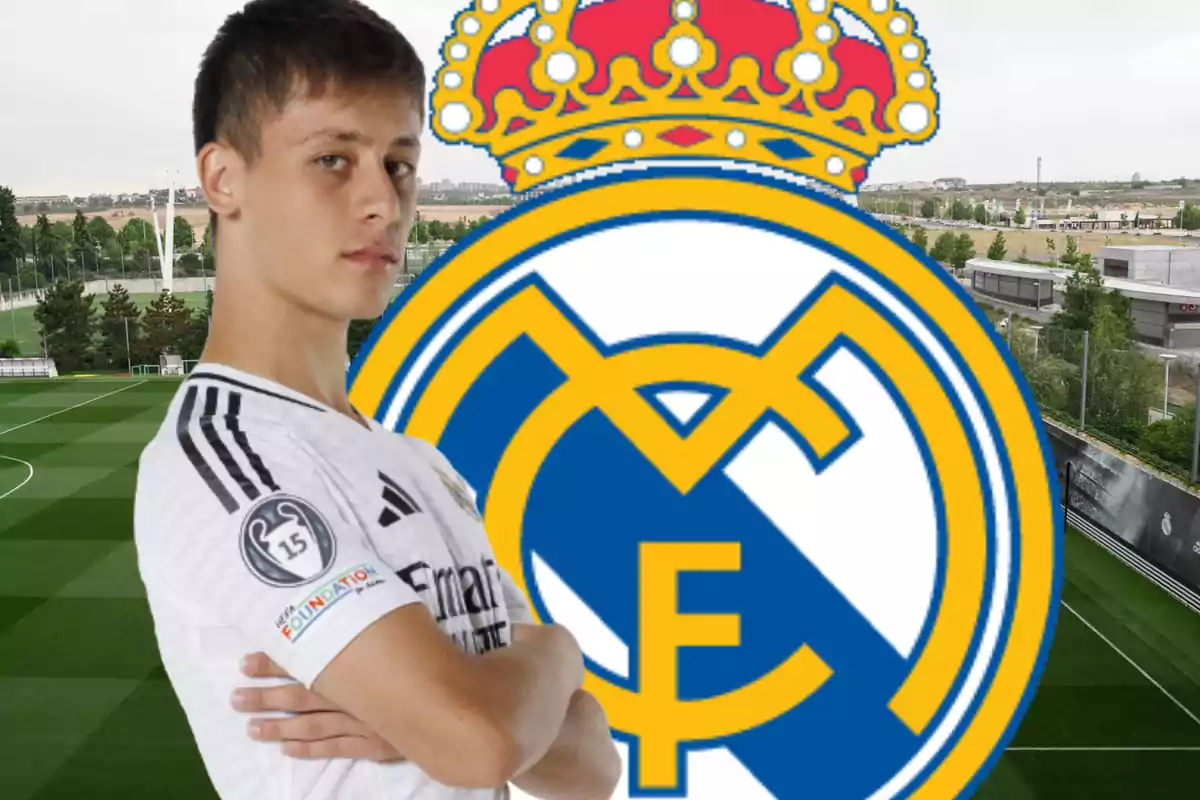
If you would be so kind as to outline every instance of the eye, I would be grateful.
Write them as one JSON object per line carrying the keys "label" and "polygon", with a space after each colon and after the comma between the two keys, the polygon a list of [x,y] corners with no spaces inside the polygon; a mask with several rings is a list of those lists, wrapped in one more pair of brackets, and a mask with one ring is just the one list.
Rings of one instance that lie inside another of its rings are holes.
{"label": "eye", "polygon": [[326,155],[320,157],[315,160],[317,164],[328,169],[335,169],[339,165],[333,162],[343,162],[347,161],[344,157],[336,155]]}
{"label": "eye", "polygon": [[399,161],[387,161],[386,166],[390,175],[403,179],[408,177],[413,173],[415,168],[409,162]]}

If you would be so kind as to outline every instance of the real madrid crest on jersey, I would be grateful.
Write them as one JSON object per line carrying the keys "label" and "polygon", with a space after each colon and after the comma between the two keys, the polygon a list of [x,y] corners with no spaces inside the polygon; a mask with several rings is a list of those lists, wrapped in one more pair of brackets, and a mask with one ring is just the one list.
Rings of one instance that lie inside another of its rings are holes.
{"label": "real madrid crest on jersey", "polygon": [[1036,409],[1003,345],[954,280],[897,234],[847,203],[885,147],[926,142],[936,131],[938,98],[914,17],[888,0],[600,0],[478,0],[454,19],[432,99],[432,125],[441,139],[486,148],[523,202],[459,243],[400,297],[354,365],[351,399],[386,425],[436,444],[474,488],[497,559],[527,591],[537,617],[570,626],[586,651],[588,688],[605,707],[628,768],[618,796],[700,798],[947,798],[969,795],[1011,737],[1034,690],[1053,627],[1060,561],[1053,475]]}
{"label": "real madrid crest on jersey", "polygon": [[434,467],[442,483],[462,510],[476,520],[480,521],[481,517],[462,480],[456,476],[452,477],[441,470]]}

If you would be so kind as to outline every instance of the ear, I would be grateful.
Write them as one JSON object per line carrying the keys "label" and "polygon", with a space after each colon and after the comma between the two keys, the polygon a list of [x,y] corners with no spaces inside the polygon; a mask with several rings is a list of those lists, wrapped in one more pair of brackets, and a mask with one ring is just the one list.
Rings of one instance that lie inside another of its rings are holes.
{"label": "ear", "polygon": [[206,145],[197,156],[197,172],[208,206],[221,218],[236,218],[240,211],[242,180],[245,171],[243,161],[237,152],[226,145],[214,142]]}

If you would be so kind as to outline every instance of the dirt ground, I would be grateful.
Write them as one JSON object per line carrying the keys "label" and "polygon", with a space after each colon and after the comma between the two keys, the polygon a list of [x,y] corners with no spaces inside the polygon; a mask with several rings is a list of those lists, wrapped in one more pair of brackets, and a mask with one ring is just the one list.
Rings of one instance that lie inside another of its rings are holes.
{"label": "dirt ground", "polygon": [[[1034,261],[1049,261],[1048,238],[1054,241],[1057,255],[1065,251],[1067,235],[1075,237],[1079,251],[1091,254],[1095,258],[1104,246],[1148,245],[1199,246],[1200,242],[1196,237],[1180,237],[1179,232],[1161,231],[1155,236],[1150,230],[1138,236],[1122,231],[1056,233],[1009,229],[1002,229],[1006,244],[1006,260],[1015,260],[1023,255]],[[951,231],[956,235],[966,231],[974,240],[977,256],[984,257],[996,236],[996,230],[981,230],[927,225],[930,247],[944,231]]]}

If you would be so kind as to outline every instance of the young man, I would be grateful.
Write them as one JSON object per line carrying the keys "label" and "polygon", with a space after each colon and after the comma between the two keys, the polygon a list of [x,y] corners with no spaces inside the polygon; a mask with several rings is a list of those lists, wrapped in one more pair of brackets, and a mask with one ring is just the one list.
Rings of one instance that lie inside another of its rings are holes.
{"label": "young man", "polygon": [[[226,21],[204,58],[196,84],[194,116],[198,173],[211,210],[218,276],[210,334],[204,355],[171,404],[165,421],[140,458],[134,535],[161,654],[215,787],[226,800],[304,798],[501,798],[510,782],[541,798],[609,798],[621,768],[604,714],[582,690],[582,656],[572,636],[558,625],[534,626],[518,588],[497,565],[467,487],[444,457],[428,443],[392,433],[351,408],[344,384],[348,323],[381,314],[396,282],[415,209],[426,77],[412,46],[393,27],[355,0],[256,0]],[[247,680],[238,666],[249,653],[281,688],[255,692],[242,708],[317,712],[271,720],[268,732],[255,739],[230,698]],[[286,737],[303,744],[285,752]]]}

